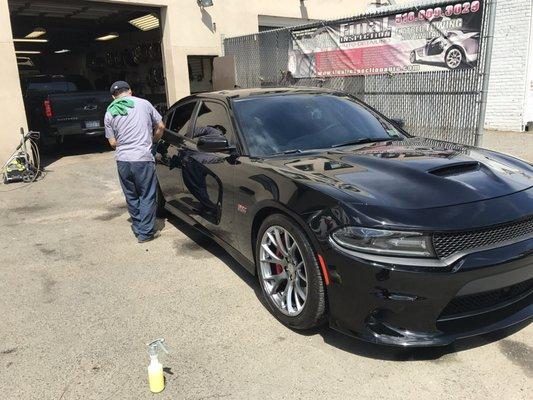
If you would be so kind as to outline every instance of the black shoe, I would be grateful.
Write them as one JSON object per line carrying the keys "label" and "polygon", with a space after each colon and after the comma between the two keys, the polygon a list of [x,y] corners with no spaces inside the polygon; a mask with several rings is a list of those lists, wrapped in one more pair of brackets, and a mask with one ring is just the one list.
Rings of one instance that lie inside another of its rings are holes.
{"label": "black shoe", "polygon": [[133,225],[131,225],[131,229],[135,237],[138,238],[138,235],[135,231]]}
{"label": "black shoe", "polygon": [[144,243],[149,242],[159,237],[162,234],[158,231],[156,231],[153,235],[145,239],[138,239],[138,243]]}

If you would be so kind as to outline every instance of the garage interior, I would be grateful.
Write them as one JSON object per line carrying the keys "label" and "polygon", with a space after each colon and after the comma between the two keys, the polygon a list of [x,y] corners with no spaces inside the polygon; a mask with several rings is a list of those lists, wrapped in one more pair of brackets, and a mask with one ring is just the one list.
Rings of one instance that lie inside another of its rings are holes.
{"label": "garage interior", "polygon": [[21,80],[41,74],[54,75],[80,75],[86,78],[95,90],[108,90],[112,82],[124,79],[130,83],[135,95],[148,99],[162,112],[168,107],[162,58],[160,16],[158,8],[82,1],[8,0],[18,67]]}

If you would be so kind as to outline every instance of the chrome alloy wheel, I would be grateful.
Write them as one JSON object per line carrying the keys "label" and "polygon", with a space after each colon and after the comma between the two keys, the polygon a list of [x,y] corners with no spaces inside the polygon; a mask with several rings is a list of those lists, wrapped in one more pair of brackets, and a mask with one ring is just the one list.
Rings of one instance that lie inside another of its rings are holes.
{"label": "chrome alloy wheel", "polygon": [[303,309],[308,295],[307,276],[306,266],[302,256],[301,250],[293,237],[286,229],[280,226],[271,226],[265,232],[261,240],[260,257],[260,279],[262,279],[263,287],[267,295],[278,309],[284,314],[290,316],[297,316]]}
{"label": "chrome alloy wheel", "polygon": [[450,68],[454,69],[458,67],[462,62],[463,57],[461,51],[455,48],[449,51],[446,57],[446,63]]}

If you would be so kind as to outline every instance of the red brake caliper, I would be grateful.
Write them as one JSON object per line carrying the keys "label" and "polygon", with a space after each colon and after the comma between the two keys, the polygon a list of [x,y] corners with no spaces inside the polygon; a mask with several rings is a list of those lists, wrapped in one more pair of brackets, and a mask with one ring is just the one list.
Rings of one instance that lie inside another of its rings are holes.
{"label": "red brake caliper", "polygon": [[[277,275],[282,273],[283,272],[283,268],[282,265],[278,264],[275,264],[275,274]],[[279,258],[281,258],[281,254],[279,250],[276,252],[276,256]]]}

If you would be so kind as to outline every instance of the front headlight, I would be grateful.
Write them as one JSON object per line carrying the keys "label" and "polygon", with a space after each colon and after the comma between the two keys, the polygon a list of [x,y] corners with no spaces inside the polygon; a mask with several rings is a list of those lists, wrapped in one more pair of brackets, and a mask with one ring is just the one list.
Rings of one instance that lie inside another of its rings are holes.
{"label": "front headlight", "polygon": [[435,257],[432,247],[430,237],[418,232],[411,232],[384,230],[359,227],[346,227],[335,231],[332,235],[332,239],[339,245],[345,248],[367,253],[396,256],[413,257]]}

